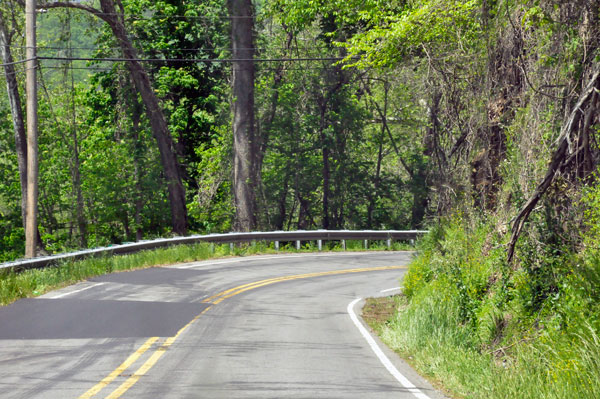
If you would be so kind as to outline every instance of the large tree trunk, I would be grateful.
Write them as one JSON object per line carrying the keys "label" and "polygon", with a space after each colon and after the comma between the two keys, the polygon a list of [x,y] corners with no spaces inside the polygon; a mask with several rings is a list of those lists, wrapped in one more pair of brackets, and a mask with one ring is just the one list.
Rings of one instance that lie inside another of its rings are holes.
{"label": "large tree trunk", "polygon": [[254,77],[255,73],[253,59],[254,54],[253,9],[252,0],[228,0],[231,19],[232,54],[235,61],[233,65],[233,134],[234,138],[233,183],[234,198],[236,210],[234,229],[240,231],[250,231],[256,229],[256,196],[255,191],[258,180],[256,165],[258,161],[254,122]]}
{"label": "large tree trunk", "polygon": [[[21,209],[22,223],[24,230],[26,227],[27,185],[27,141],[25,124],[21,98],[18,87],[11,49],[11,36],[5,22],[4,16],[0,10],[0,53],[2,61],[5,65],[4,70],[7,86],[7,90],[13,123],[15,143],[20,182],[21,196]],[[45,249],[38,229],[36,233],[37,247],[37,252],[45,255]]]}
{"label": "large tree trunk", "polygon": [[187,232],[187,211],[185,197],[185,191],[174,150],[171,136],[165,119],[147,73],[137,60],[137,54],[128,37],[124,25],[118,16],[112,0],[100,0],[101,8],[112,31],[118,41],[125,58],[130,59],[127,63],[133,81],[143,100],[148,118],[150,122],[154,137],[158,145],[162,164],[167,182],[172,221],[173,232],[184,236]]}
{"label": "large tree trunk", "polygon": [[2,11],[0,9],[0,52],[2,57],[7,86],[7,90],[13,123],[17,158],[21,188],[21,209],[23,225],[25,229],[26,219],[27,178],[27,158],[26,135],[24,118],[22,104],[17,82],[15,69],[12,63],[14,62],[10,47],[11,39],[7,29]]}
{"label": "large tree trunk", "polygon": [[37,6],[43,9],[64,7],[80,9],[91,13],[106,22],[110,27],[119,44],[122,52],[127,61],[127,65],[134,83],[144,103],[146,114],[150,122],[151,128],[159,149],[164,174],[167,181],[169,201],[171,209],[172,228],[174,233],[184,236],[187,232],[187,211],[185,197],[185,189],[182,182],[181,175],[175,153],[171,136],[165,118],[151,84],[150,78],[138,60],[137,53],[127,35],[123,21],[120,17],[122,13],[117,13],[113,0],[100,0],[101,10],[83,4],[72,2],[59,2],[43,3]]}
{"label": "large tree trunk", "polygon": [[[87,223],[85,218],[83,192],[82,193],[81,171],[80,148],[77,125],[77,109],[74,95],[75,91],[75,83],[72,69],[70,75],[65,69],[65,81],[69,78],[70,82],[72,95],[71,102],[71,124],[72,156],[72,171],[73,193],[76,200],[75,213],[75,217],[77,222],[80,242],[80,247],[87,248]],[[68,33],[70,38],[71,32],[71,21],[69,13],[68,26]],[[68,57],[73,57],[71,46],[69,45]]]}

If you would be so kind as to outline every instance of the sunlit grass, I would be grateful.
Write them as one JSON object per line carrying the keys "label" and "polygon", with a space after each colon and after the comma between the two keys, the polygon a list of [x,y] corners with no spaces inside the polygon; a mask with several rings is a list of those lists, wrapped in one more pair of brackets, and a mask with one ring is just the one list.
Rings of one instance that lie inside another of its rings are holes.
{"label": "sunlit grass", "polygon": [[[316,242],[302,242],[301,250],[297,251],[295,242],[289,242],[281,243],[279,251],[275,250],[274,243],[257,242],[250,244],[219,244],[202,243],[190,245],[182,245],[143,251],[126,255],[96,257],[77,261],[65,261],[55,266],[18,272],[0,272],[0,305],[7,305],[21,298],[34,297],[59,288],[100,275],[111,273],[179,263],[183,263],[232,256],[245,256],[261,254],[294,253],[298,252],[302,253],[318,251]],[[351,251],[364,250],[364,241],[346,241],[346,250]],[[337,242],[323,242],[323,251],[343,251],[341,243]],[[369,250],[388,250],[385,242],[370,242]],[[390,250],[411,250],[411,246],[404,243],[394,242]]]}
{"label": "sunlit grass", "polygon": [[454,398],[493,399],[588,399],[600,397],[600,342],[597,333],[591,326],[584,323],[582,332],[574,336],[554,337],[546,342],[537,338],[530,341],[519,342],[507,350],[509,356],[478,349],[471,344],[467,329],[446,316],[454,314],[439,303],[435,304],[433,298],[432,303],[406,307],[390,320],[381,322],[377,329],[383,341],[411,363],[419,372],[441,386]]}
{"label": "sunlit grass", "polygon": [[[517,269],[506,264],[502,245],[493,245],[487,225],[466,227],[454,221],[423,240],[419,255],[413,260],[403,281],[403,295],[397,298],[398,306],[392,317],[379,323],[375,328],[385,343],[406,359],[421,373],[449,392],[450,397],[476,399],[583,399],[600,398],[600,301],[600,252],[590,251],[558,258],[542,257],[541,267],[554,273],[527,272],[525,262]],[[534,301],[541,298],[537,306]]]}

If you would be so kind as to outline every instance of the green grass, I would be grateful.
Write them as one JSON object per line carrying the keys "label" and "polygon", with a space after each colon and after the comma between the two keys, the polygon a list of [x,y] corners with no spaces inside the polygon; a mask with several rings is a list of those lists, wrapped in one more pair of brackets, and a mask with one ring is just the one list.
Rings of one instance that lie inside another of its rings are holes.
{"label": "green grass", "polygon": [[[403,282],[404,294],[396,299],[399,303],[392,317],[379,323],[375,329],[386,344],[410,361],[419,372],[441,386],[454,398],[519,399],[583,399],[600,398],[600,255],[596,253],[568,254],[564,251],[554,257],[546,256],[543,251],[521,252],[522,263],[516,267],[506,265],[502,246],[498,245],[492,228],[488,225],[465,226],[463,222],[453,221],[425,239]],[[534,260],[536,266],[531,268],[527,262]],[[527,248],[526,238],[522,248]]]}
{"label": "green grass", "polygon": [[590,325],[577,336],[557,338],[545,342],[537,337],[529,341],[523,341],[506,349],[507,354],[482,350],[472,345],[468,330],[450,317],[445,317],[443,311],[448,310],[445,305],[438,303],[433,298],[430,302],[416,307],[403,303],[408,307],[388,321],[381,324],[379,329],[382,340],[406,359],[410,359],[413,366],[423,375],[433,380],[453,397],[459,398],[570,399],[588,399],[600,397],[599,369],[600,345],[597,333]]}
{"label": "green grass", "polygon": [[[92,277],[115,272],[133,270],[158,266],[232,256],[246,256],[260,254],[267,254],[305,252],[312,252],[317,250],[316,243],[305,242],[299,252],[295,248],[295,243],[289,243],[281,246],[279,251],[275,251],[273,243],[256,242],[252,244],[234,245],[232,249],[229,244],[217,245],[206,243],[190,245],[182,245],[158,249],[143,251],[128,255],[96,257],[77,261],[65,261],[55,266],[42,269],[33,269],[20,272],[0,272],[0,305],[7,305],[21,298],[33,297],[41,295],[52,290],[73,284]],[[339,243],[329,242],[323,242],[323,250],[336,251],[343,251]],[[347,250],[364,250],[362,241],[347,241]],[[411,250],[411,246],[401,243],[393,243],[391,250]],[[387,250],[385,243],[371,243],[368,250]]]}

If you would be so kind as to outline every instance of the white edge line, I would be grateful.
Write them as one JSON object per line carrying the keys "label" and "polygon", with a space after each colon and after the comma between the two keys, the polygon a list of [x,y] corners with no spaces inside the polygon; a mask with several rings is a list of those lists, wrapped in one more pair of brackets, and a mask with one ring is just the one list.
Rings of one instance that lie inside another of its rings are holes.
{"label": "white edge line", "polygon": [[[182,266],[176,264],[168,266],[170,268],[183,269],[187,269],[205,266],[225,264],[235,263],[247,261],[275,259],[284,259],[308,257],[320,257],[343,256],[354,256],[362,254],[376,253],[375,251],[371,252],[366,252],[351,252],[341,253],[331,252],[324,254],[294,254],[290,255],[282,254],[276,254],[265,256],[246,256],[231,260],[215,261],[201,261]],[[388,251],[388,253],[399,252],[403,252],[401,251]]]}
{"label": "white edge line", "polygon": [[432,399],[425,394],[413,384],[403,375],[402,375],[383,352],[370,334],[359,320],[354,311],[354,306],[363,298],[357,298],[348,305],[347,311],[351,319],[380,361],[395,379],[412,394],[419,399]]}
{"label": "white edge line", "polygon": [[396,288],[384,289],[386,290],[381,290],[380,293],[384,293],[398,290],[402,290],[402,288],[400,287],[394,287]]}
{"label": "white edge line", "polygon": [[104,282],[100,282],[92,285],[87,286],[78,290],[72,291],[71,291],[53,296],[49,297],[46,298],[50,299],[56,299],[64,297],[68,295],[69,295],[81,292],[89,289],[95,287],[105,284]]}

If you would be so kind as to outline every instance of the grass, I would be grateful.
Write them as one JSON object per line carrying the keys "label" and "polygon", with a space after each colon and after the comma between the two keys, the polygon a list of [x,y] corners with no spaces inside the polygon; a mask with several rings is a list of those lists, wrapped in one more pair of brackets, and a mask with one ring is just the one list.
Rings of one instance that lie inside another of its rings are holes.
{"label": "grass", "polygon": [[[55,266],[42,269],[33,269],[20,272],[0,272],[0,306],[7,305],[21,298],[35,297],[56,289],[70,285],[97,276],[110,273],[140,269],[165,265],[232,256],[245,256],[261,254],[293,253],[297,252],[312,252],[318,250],[315,243],[307,242],[297,251],[293,242],[281,245],[279,251],[275,250],[273,244],[258,242],[252,244],[236,245],[232,247],[228,244],[216,245],[205,243],[190,245],[182,245],[139,252],[127,255],[95,257],[77,261],[65,261]],[[363,241],[346,241],[346,250],[364,250]],[[323,250],[334,251],[343,251],[339,244],[327,241],[323,246]],[[393,243],[391,250],[409,250],[413,247],[403,243]],[[387,250],[386,244],[382,243],[372,242],[368,250]]]}
{"label": "grass", "polygon": [[411,363],[415,369],[454,398],[519,399],[600,399],[600,254],[560,254],[560,258],[547,257],[542,251],[530,252],[540,257],[535,267],[530,269],[522,252],[522,262],[518,268],[509,267],[501,261],[504,255],[500,245],[496,251],[490,226],[466,226],[454,223],[425,239],[403,282],[403,294],[387,301],[396,305],[392,313],[380,305],[372,318],[373,308],[368,306],[364,309],[368,322],[386,344]]}
{"label": "grass", "polygon": [[417,308],[410,306],[406,298],[398,296],[395,302],[405,308],[386,320],[374,323],[373,328],[387,345],[404,358],[409,359],[414,368],[454,398],[569,399],[590,399],[600,397],[599,382],[600,343],[596,331],[588,325],[588,330],[575,339],[558,339],[545,343],[541,340],[522,341],[510,348],[510,354],[505,355],[479,350],[470,343],[469,335],[462,326],[439,312],[445,307],[433,303]]}

